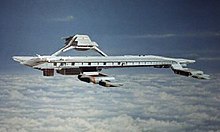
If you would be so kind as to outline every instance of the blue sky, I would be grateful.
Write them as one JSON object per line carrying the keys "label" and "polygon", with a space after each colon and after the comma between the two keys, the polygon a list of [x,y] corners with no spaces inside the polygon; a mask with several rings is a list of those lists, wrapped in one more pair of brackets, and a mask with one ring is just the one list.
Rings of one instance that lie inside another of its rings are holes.
{"label": "blue sky", "polygon": [[78,33],[79,34],[88,34],[93,40],[97,42],[104,51],[108,54],[114,55],[133,54],[151,54],[178,57],[192,58],[197,60],[197,64],[191,66],[210,72],[219,72],[220,60],[220,24],[220,2],[216,0],[206,0],[202,1],[198,0],[135,0],[89,0],[91,1],[81,0],[76,1],[74,0],[35,0],[37,1],[29,0],[2,0],[0,7],[0,38],[1,42],[0,55],[0,59],[5,64],[0,66],[1,71],[25,70],[10,58],[14,55],[24,55],[47,54],[52,54],[54,51],[63,46],[63,42],[60,38]]}

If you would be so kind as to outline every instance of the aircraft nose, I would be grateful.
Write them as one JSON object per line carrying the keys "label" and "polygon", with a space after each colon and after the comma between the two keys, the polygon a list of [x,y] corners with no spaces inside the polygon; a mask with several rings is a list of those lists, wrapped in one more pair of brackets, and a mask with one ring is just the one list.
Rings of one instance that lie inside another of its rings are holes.
{"label": "aircraft nose", "polygon": [[21,59],[23,58],[16,56],[11,57],[14,58],[12,59],[18,62],[22,63],[24,60]]}

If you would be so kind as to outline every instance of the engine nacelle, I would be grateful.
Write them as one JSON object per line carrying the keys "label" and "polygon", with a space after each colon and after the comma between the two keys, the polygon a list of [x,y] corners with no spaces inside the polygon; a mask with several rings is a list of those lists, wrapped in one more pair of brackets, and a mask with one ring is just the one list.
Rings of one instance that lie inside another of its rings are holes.
{"label": "engine nacelle", "polygon": [[85,75],[78,75],[78,79],[84,82],[90,83],[92,83],[90,82],[95,83],[95,81],[93,77]]}
{"label": "engine nacelle", "polygon": [[96,77],[98,76],[83,75],[78,75],[78,79],[84,82],[98,84],[105,87],[118,87],[124,85],[120,83],[113,83],[109,81],[111,80],[115,80],[115,78],[113,77],[103,76],[99,77],[101,76]]}
{"label": "engine nacelle", "polygon": [[191,72],[180,70],[173,69],[174,73],[177,74],[185,76],[191,76],[192,75]]}
{"label": "engine nacelle", "polygon": [[202,74],[204,75],[192,75],[193,78],[202,79],[210,79],[210,76],[206,74]]}
{"label": "engine nacelle", "polygon": [[107,81],[99,81],[99,85],[106,87],[118,87],[123,85],[124,84],[118,83],[114,83]]}
{"label": "engine nacelle", "polygon": [[93,82],[91,83],[97,84],[101,81],[105,81],[108,80],[106,81],[115,80],[115,78],[113,77],[104,76],[98,77],[100,76],[96,77],[98,76],[83,75],[78,75],[78,79],[85,82],[89,83]]}
{"label": "engine nacelle", "polygon": [[44,69],[42,70],[43,72],[43,76],[54,76],[54,69]]}

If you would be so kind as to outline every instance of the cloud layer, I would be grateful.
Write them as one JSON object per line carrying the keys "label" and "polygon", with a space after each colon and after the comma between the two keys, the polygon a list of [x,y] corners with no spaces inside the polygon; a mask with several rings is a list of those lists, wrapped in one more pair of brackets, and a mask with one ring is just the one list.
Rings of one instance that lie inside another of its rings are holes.
{"label": "cloud layer", "polygon": [[171,33],[157,34],[145,34],[141,35],[131,36],[129,37],[138,38],[142,38],[146,39],[149,38],[155,39],[166,38],[181,37],[220,37],[220,32],[196,32],[194,33],[181,33],[183,34],[179,33],[180,34],[175,33]]}
{"label": "cloud layer", "polygon": [[214,75],[212,80],[206,81],[202,81],[170,74],[139,74],[134,76],[124,75],[118,75],[114,76],[120,81],[125,83],[123,87],[107,89],[97,85],[93,85],[78,81],[75,76],[67,76],[43,77],[39,75],[1,75],[0,80],[1,85],[0,90],[0,131],[52,131],[100,131],[133,131],[215,131],[220,130],[220,113],[219,78],[219,74]]}

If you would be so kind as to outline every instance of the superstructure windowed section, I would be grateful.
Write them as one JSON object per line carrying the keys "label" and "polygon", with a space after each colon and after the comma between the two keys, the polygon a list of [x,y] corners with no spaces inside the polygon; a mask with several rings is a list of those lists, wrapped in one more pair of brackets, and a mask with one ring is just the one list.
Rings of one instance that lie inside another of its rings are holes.
{"label": "superstructure windowed section", "polygon": [[63,61],[60,65],[60,66],[64,66],[65,64]]}

